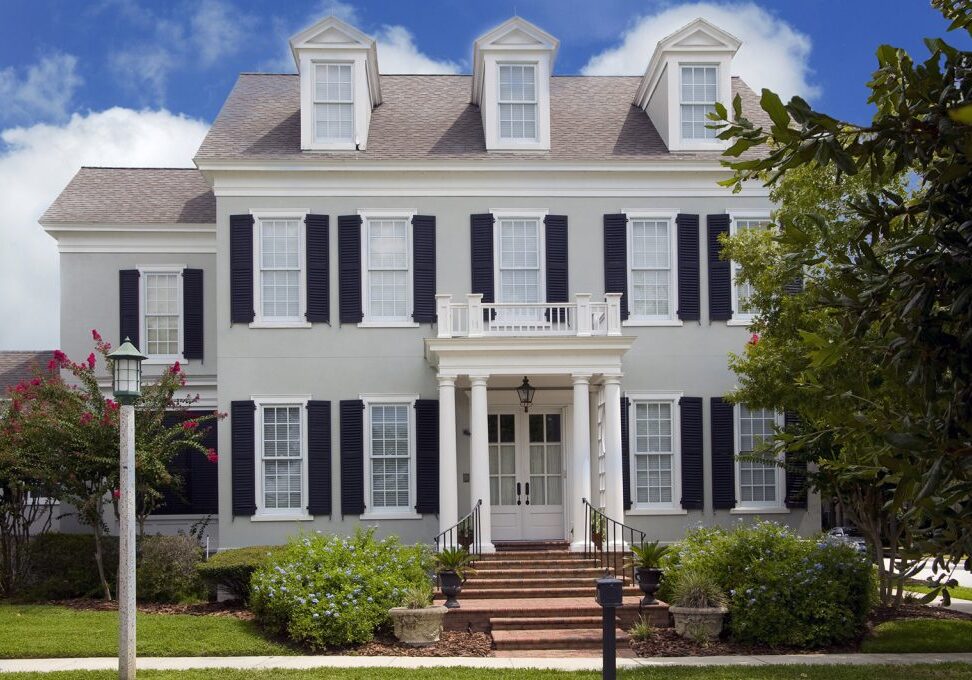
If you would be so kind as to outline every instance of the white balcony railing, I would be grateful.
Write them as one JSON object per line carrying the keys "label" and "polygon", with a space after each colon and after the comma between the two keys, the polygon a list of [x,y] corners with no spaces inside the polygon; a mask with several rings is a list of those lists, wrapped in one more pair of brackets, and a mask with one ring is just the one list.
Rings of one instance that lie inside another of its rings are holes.
{"label": "white balcony railing", "polygon": [[467,294],[465,303],[454,303],[451,294],[440,294],[436,295],[438,338],[504,336],[575,336],[580,337],[621,335],[620,294],[606,294],[604,302],[591,302],[591,294],[576,294],[574,303],[482,303],[482,294]]}

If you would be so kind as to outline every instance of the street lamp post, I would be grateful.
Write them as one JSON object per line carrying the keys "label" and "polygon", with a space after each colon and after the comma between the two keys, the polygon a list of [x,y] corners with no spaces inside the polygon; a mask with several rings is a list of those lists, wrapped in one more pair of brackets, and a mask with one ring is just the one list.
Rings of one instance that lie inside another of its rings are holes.
{"label": "street lamp post", "polygon": [[135,505],[135,417],[134,404],[141,393],[141,362],[146,359],[126,337],[124,343],[107,355],[113,361],[113,393],[120,405],[120,464],[118,601],[119,615],[119,676],[121,680],[134,680],[136,672],[136,613],[135,582],[136,560],[135,540],[136,532]]}

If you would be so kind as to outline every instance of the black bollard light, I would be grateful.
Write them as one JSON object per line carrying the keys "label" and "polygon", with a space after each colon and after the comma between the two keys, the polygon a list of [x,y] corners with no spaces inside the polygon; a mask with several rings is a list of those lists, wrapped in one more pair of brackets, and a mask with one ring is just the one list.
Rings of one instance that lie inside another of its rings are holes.
{"label": "black bollard light", "polygon": [[623,581],[607,575],[597,580],[596,601],[602,608],[603,639],[602,666],[602,680],[616,680],[616,608],[623,606]]}

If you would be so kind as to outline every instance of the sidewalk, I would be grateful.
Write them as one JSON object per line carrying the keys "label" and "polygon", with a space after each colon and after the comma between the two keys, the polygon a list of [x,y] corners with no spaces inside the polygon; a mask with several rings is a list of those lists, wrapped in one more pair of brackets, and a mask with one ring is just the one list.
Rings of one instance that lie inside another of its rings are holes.
{"label": "sidewalk", "polygon": [[[255,656],[251,657],[159,657],[138,659],[138,668],[145,670],[176,670],[221,668],[240,669],[303,669],[381,667],[405,668],[440,667],[463,667],[495,669],[600,670],[601,657],[571,658],[493,657],[377,657],[336,656]],[[895,665],[955,662],[972,663],[972,653],[931,654],[854,654],[770,655],[691,657],[618,658],[617,668],[634,668],[652,666],[695,666],[824,665]],[[0,660],[0,672],[40,672],[86,670],[117,670],[117,658],[89,658]]]}
{"label": "sidewalk", "polygon": [[[960,599],[952,598],[948,607],[942,607],[945,609],[950,609],[968,614],[972,614],[972,601]],[[942,605],[942,597],[937,597],[928,604],[938,606]],[[907,591],[918,597],[923,595],[922,593]]]}

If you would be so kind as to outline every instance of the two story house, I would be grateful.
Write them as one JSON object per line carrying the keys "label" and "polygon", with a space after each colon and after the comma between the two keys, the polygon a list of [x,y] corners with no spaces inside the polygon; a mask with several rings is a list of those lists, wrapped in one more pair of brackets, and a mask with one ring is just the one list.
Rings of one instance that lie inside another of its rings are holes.
{"label": "two story house", "polygon": [[757,97],[731,70],[741,41],[700,18],[659,42],[642,77],[555,76],[558,39],[521,18],[512,18],[474,41],[471,75],[382,75],[373,38],[329,16],[289,40],[298,74],[241,74],[194,159],[196,169],[82,168],[40,221],[60,248],[62,349],[86,355],[92,327],[119,341],[128,336],[147,356],[148,376],[179,360],[201,408],[228,412],[218,428],[219,465],[194,458],[176,460],[187,485],[154,519],[156,527],[216,515],[220,548],[281,542],[299,529],[343,534],[365,524],[409,542],[429,542],[478,505],[483,551],[508,540],[561,540],[583,549],[586,502],[655,539],[673,542],[698,523],[726,525],[757,516],[772,518],[807,534],[820,528],[819,500],[803,492],[801,475],[778,466],[738,460],[785,421],[781,413],[730,404],[722,398],[735,385],[726,357],[749,341],[749,289],[736,281],[734,265],[720,257],[720,234],[766,226],[772,208],[765,188],[753,185],[734,195],[716,183],[728,176],[706,114],[740,96],[747,116],[760,119]]}

